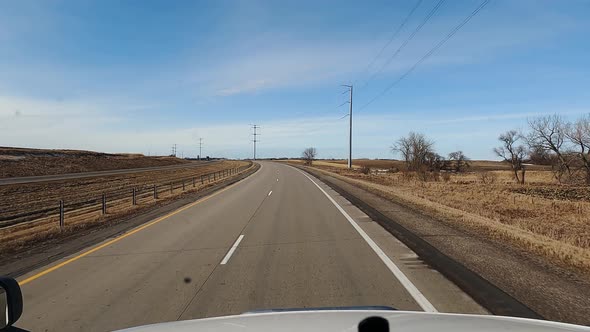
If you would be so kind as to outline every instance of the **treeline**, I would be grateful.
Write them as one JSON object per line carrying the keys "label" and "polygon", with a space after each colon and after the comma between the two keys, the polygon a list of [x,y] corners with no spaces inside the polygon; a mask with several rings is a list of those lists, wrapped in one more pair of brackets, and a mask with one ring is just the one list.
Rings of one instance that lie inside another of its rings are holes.
{"label": "treeline", "polygon": [[515,180],[520,183],[525,183],[526,164],[531,163],[551,166],[555,179],[562,183],[590,185],[590,114],[581,117],[574,121],[567,121],[559,115],[555,115],[533,118],[528,121],[528,127],[526,131],[510,130],[498,136],[503,145],[494,149],[495,153],[511,165]]}
{"label": "treeline", "polygon": [[415,171],[423,180],[427,180],[429,176],[436,179],[438,173],[442,171],[449,172],[462,172],[470,167],[469,159],[462,151],[458,151],[450,153],[445,157],[435,152],[434,147],[434,142],[421,133],[410,132],[408,136],[400,138],[391,148],[394,153],[399,153],[405,162],[407,171]]}
{"label": "treeline", "polygon": [[[538,117],[528,120],[528,128],[524,130],[510,130],[497,137],[502,144],[492,150],[500,157],[511,166],[512,172],[516,182],[524,184],[527,166],[531,164],[551,166],[555,179],[561,183],[590,185],[590,113],[573,121],[568,121],[558,115]],[[399,153],[405,162],[407,170],[415,172],[426,180],[428,176],[443,171],[463,172],[470,167],[469,160],[461,151],[451,152],[446,158],[437,153],[434,149],[434,142],[421,133],[410,132],[407,136],[396,141],[391,148],[394,153]]]}

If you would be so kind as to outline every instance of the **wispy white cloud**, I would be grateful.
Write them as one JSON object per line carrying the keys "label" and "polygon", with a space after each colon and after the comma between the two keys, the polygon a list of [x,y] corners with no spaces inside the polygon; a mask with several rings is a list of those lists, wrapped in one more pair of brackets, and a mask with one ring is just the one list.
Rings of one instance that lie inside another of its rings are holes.
{"label": "wispy white cloud", "polygon": [[[342,38],[308,41],[303,41],[293,36],[271,35],[265,43],[273,46],[253,49],[229,48],[232,57],[219,59],[208,68],[202,68],[193,75],[201,82],[206,82],[205,92],[217,96],[229,96],[246,93],[252,93],[279,88],[310,86],[356,79],[365,69],[367,64],[382,46],[386,40],[349,40]],[[484,10],[421,67],[426,67],[487,62],[502,54],[508,54],[519,48],[525,48],[536,45],[540,42],[547,43],[561,35],[579,27],[583,23],[569,17],[535,6],[523,6],[503,4],[497,7],[491,6]],[[424,28],[391,63],[383,68],[378,77],[395,76],[411,67],[415,62],[443,37],[473,9],[464,5],[465,12],[433,18]],[[410,25],[375,63],[370,72],[361,77],[361,81],[371,76],[372,72],[378,71],[414,27]],[[504,20],[498,25],[497,14],[507,11],[506,7],[513,8],[517,13],[502,14]]]}
{"label": "wispy white cloud", "polygon": [[335,41],[319,44],[311,42],[299,42],[293,41],[293,43],[264,49],[235,51],[240,56],[233,56],[220,61],[210,68],[202,68],[194,74],[198,82],[205,82],[214,95],[228,96],[243,93],[251,93],[275,88],[308,86],[335,80],[348,80],[352,74],[359,69],[374,47],[374,42],[368,42],[361,45]]}

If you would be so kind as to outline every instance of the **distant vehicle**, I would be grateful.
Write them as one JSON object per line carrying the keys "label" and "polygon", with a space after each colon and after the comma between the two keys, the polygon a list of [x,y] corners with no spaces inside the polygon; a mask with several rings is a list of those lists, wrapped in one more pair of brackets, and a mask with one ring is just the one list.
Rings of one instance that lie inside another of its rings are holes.
{"label": "distant vehicle", "polygon": [[[196,331],[244,332],[253,331],[357,331],[361,332],[410,331],[420,332],[445,331],[512,331],[516,332],[533,331],[590,331],[590,328],[576,325],[547,321],[509,317],[476,315],[397,311],[388,307],[335,307],[329,308],[282,309],[260,310],[239,315],[162,323],[131,328],[120,331],[152,332],[161,331],[181,332]],[[0,317],[0,330],[10,330],[12,325],[20,318],[23,310],[22,294],[17,281],[11,278],[0,277],[0,313],[7,313]],[[24,331],[16,328],[15,331]]]}

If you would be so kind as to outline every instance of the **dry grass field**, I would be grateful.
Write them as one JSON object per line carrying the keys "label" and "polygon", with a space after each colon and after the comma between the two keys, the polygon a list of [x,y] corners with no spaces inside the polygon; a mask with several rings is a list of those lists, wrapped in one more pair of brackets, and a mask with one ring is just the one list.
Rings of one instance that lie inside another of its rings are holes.
{"label": "dry grass field", "polygon": [[[163,203],[191,191],[199,191],[223,180],[218,177],[200,183],[200,175],[247,166],[250,162],[240,161],[224,161],[200,167],[192,167],[170,170],[162,170],[100,177],[0,186],[0,196],[4,197],[0,204],[0,217],[12,216],[39,209],[52,208],[52,211],[45,216],[40,216],[12,226],[0,228],[0,252],[18,249],[64,233],[70,233],[80,228],[89,227],[98,222],[104,222],[115,217],[135,212],[145,207]],[[65,228],[60,231],[58,210],[59,200],[63,200],[65,208]],[[101,198],[103,193],[107,193],[107,215],[102,214]],[[79,202],[90,200],[97,201],[81,208],[72,208]],[[134,187],[137,191],[137,205],[132,204],[131,191]],[[159,183],[158,199],[153,198],[153,183]],[[115,192],[129,192],[122,197],[110,198],[108,194]],[[182,179],[187,179],[183,188]],[[192,177],[196,179],[193,187]]]}
{"label": "dry grass field", "polygon": [[10,177],[33,176],[108,170],[138,168],[163,166],[187,163],[188,161],[183,159],[165,156],[157,157],[149,157],[139,154],[109,154],[90,151],[72,150],[56,150],[21,148],[0,147],[0,178]]}
{"label": "dry grass field", "polygon": [[[405,169],[404,161],[387,159],[353,159],[353,168],[369,167],[375,169],[389,169],[393,167],[401,170]],[[469,161],[470,165],[470,171],[474,172],[487,171],[510,170],[510,166],[509,164],[497,161],[477,160]],[[320,160],[314,161],[314,165],[323,166],[329,166],[345,168],[347,167],[347,160],[341,159],[334,160]],[[527,171],[549,171],[551,167],[539,165],[527,165]],[[297,162],[297,159],[292,161]]]}
{"label": "dry grass field", "polygon": [[[361,187],[397,202],[414,207],[441,220],[498,241],[510,244],[545,257],[551,262],[565,267],[578,269],[590,275],[590,188],[559,185],[553,178],[551,172],[539,167],[529,169],[542,169],[527,171],[527,185],[518,185],[514,183],[510,171],[504,169],[502,163],[481,161],[476,162],[471,172],[456,174],[441,175],[438,181],[420,181],[414,174],[403,172],[392,173],[374,172],[363,174],[357,170],[351,170],[341,167],[342,161],[314,163],[314,167],[346,178]],[[355,160],[355,164],[377,166],[397,165],[395,161],[360,161]],[[482,179],[482,174],[486,175],[487,179]]]}

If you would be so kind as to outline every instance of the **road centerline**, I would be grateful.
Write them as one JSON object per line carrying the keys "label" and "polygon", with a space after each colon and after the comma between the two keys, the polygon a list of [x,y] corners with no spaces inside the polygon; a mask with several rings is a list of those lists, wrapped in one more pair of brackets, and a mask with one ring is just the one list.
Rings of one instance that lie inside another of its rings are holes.
{"label": "road centerline", "polygon": [[227,264],[227,263],[233,254],[244,237],[244,236],[245,235],[241,234],[232,246],[226,255],[221,262],[220,265],[223,265]]}

